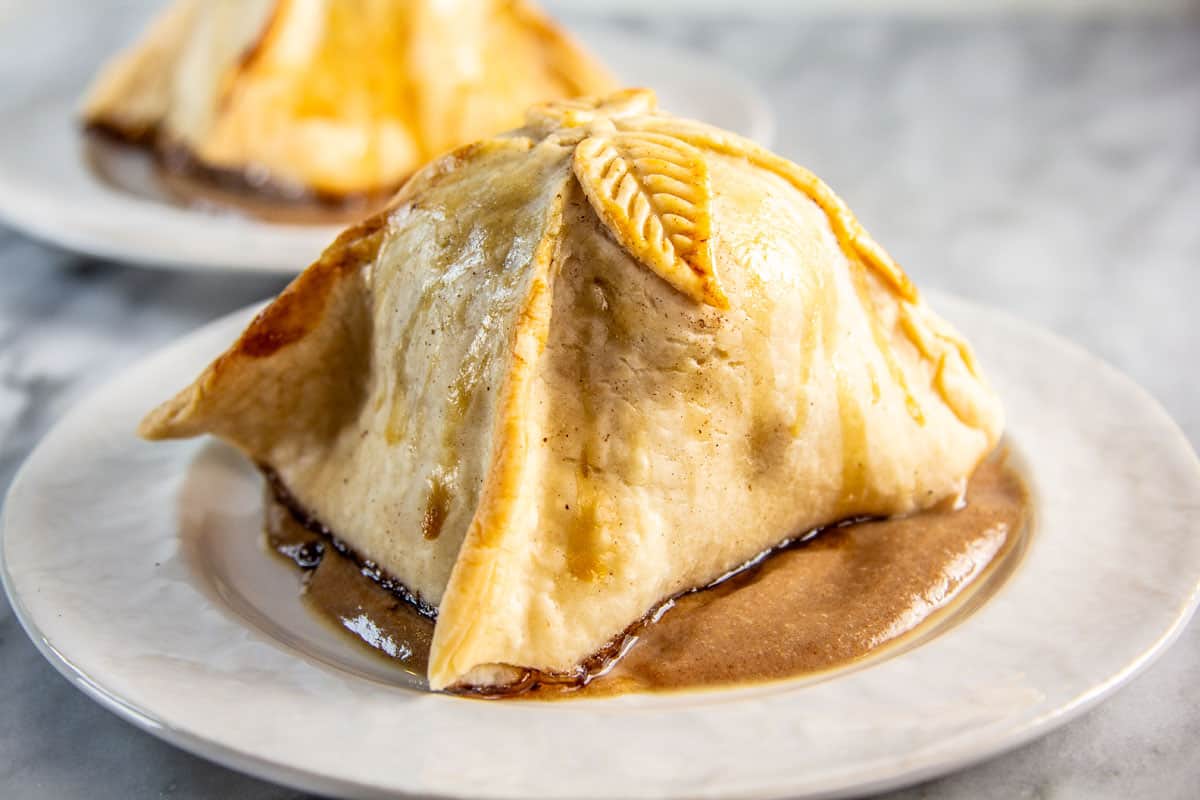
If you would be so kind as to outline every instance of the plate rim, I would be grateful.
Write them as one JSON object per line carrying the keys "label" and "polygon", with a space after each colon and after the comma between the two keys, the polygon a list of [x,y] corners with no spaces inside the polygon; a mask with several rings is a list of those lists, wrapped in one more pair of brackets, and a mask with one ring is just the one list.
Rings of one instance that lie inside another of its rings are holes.
{"label": "plate rim", "polygon": [[[214,320],[144,355],[78,401],[52,427],[22,463],[9,486],[0,514],[0,580],[17,620],[39,651],[67,680],[100,705],[139,728],[182,749],[229,768],[301,790],[346,793],[367,797],[412,796],[410,792],[326,774],[255,753],[244,752],[171,725],[152,711],[125,700],[89,677],[45,636],[16,591],[7,558],[12,499],[23,486],[42,445],[74,418],[85,412],[93,398],[137,368],[175,348],[184,348],[215,328],[249,318],[263,303],[247,306]],[[813,792],[798,784],[757,787],[722,793],[721,797],[770,798],[796,796],[811,797],[841,797],[904,787],[984,761],[1017,748],[1086,713],[1153,664],[1178,639],[1200,606],[1200,574],[1165,630],[1118,671],[1069,700],[1035,718],[1006,725],[988,733],[984,740],[924,753],[905,768],[867,781],[851,782]],[[1003,323],[1018,326],[1073,355],[1135,395],[1140,408],[1170,433],[1170,440],[1162,443],[1190,454],[1190,467],[1200,487],[1200,460],[1187,437],[1158,401],[1132,378],[1070,340],[1012,314],[941,292],[925,291],[933,306],[953,304],[961,311],[983,313]],[[465,795],[414,789],[422,797],[451,798]],[[491,796],[509,797],[502,791]]]}

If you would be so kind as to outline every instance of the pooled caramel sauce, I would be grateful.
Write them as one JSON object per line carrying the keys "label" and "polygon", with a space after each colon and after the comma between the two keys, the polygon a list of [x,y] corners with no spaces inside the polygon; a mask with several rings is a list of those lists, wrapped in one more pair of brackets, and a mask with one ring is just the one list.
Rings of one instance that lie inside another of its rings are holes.
{"label": "pooled caramel sauce", "polygon": [[367,646],[397,662],[405,670],[421,678],[426,676],[434,624],[432,607],[418,607],[419,600],[406,598],[381,583],[377,572],[372,573],[372,565],[357,559],[330,535],[314,530],[314,525],[277,499],[274,476],[268,474],[266,532],[268,546],[305,572],[303,598],[310,608]]}
{"label": "pooled caramel sauce", "polygon": [[[708,587],[668,601],[605,650],[621,657],[594,671],[585,683],[527,680],[521,684],[519,697],[542,699],[690,689],[755,683],[812,675],[853,665],[907,643],[916,643],[940,622],[972,610],[981,588],[1005,578],[1017,560],[1030,519],[1029,493],[1016,470],[1003,454],[987,460],[972,476],[963,506],[931,509],[905,518],[850,522],[816,531],[765,555]],[[315,611],[412,673],[424,676],[436,612],[408,594],[407,601],[375,566],[362,560],[287,500],[286,491],[269,472],[267,534],[269,546],[307,572],[303,597]]]}
{"label": "pooled caramel sauce", "polygon": [[764,682],[823,672],[855,663],[920,632],[920,628],[942,614],[967,611],[971,597],[988,579],[1002,578],[1017,552],[1028,521],[1028,495],[1016,471],[999,460],[983,464],[969,485],[965,507],[929,510],[905,518],[851,523],[829,528],[771,554],[761,562],[709,588],[679,597],[658,622],[639,631],[637,644],[604,677],[588,684],[575,694],[596,695]]}
{"label": "pooled caramel sauce", "polygon": [[169,205],[213,213],[234,214],[266,222],[299,225],[345,225],[359,220],[383,208],[392,195],[390,191],[348,196],[321,196],[311,193],[291,192],[252,175],[203,167],[181,152],[160,153],[153,148],[152,143],[123,140],[118,132],[101,129],[87,131],[84,143],[84,157],[94,175],[104,183],[123,192]]}

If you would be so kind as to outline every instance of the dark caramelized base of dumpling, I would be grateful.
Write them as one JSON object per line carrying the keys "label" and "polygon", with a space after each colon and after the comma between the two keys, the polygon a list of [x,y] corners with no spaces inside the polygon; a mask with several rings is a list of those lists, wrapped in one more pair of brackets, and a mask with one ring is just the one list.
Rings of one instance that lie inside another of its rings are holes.
{"label": "dark caramelized base of dumpling", "polygon": [[[453,693],[478,697],[547,699],[724,686],[791,678],[843,668],[879,654],[919,643],[939,627],[970,612],[1008,575],[1023,550],[1030,514],[1029,495],[1022,478],[1002,454],[985,461],[972,479],[963,509],[950,504],[905,518],[886,520],[851,520],[801,535],[765,553],[711,585],[666,600],[571,672],[558,674],[509,667],[513,680],[502,685],[451,687]],[[273,471],[266,467],[266,536],[270,547],[307,572],[305,595],[311,607],[343,629],[356,634],[352,619],[368,619],[369,636],[358,632],[357,639],[413,674],[424,678],[437,610],[351,548],[297,503]],[[925,616],[911,617],[912,611],[923,605]]]}
{"label": "dark caramelized base of dumpling", "polygon": [[239,170],[220,168],[204,163],[187,147],[178,143],[166,143],[156,129],[129,130],[112,123],[98,120],[85,123],[84,155],[90,169],[103,183],[127,193],[171,205],[208,211],[234,213],[266,222],[299,225],[345,225],[382,210],[398,189],[400,184],[366,192],[344,195],[285,185],[251,169]]}

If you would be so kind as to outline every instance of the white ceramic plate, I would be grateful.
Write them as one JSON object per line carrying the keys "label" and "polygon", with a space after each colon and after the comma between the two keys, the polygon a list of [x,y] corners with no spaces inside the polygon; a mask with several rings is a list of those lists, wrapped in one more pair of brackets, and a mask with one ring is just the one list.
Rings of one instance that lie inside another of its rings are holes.
{"label": "white ceramic plate", "polygon": [[148,445],[134,438],[134,426],[151,405],[187,383],[247,323],[252,308],[216,322],[130,369],[67,416],[34,452],[13,482],[3,516],[3,576],[16,613],[46,657],[89,696],[155,735],[227,765],[305,789],[368,796],[407,794],[496,798],[817,797],[882,789],[933,776],[1018,745],[1075,716],[1128,680],[1173,640],[1195,609],[1200,573],[1200,464],[1176,426],[1142,389],[1078,348],[1007,316],[936,294],[931,300],[972,339],[1008,407],[1010,439],[1025,465],[1036,496],[1036,529],[1017,571],[980,610],[921,645],[866,667],[827,678],[715,692],[539,703],[490,702],[424,693],[309,617],[298,600],[298,577],[257,547],[260,508],[257,477],[233,451],[206,440]]}
{"label": "white ceramic plate", "polygon": [[[248,270],[295,274],[308,265],[336,235],[340,227],[271,224],[231,214],[219,214],[179,207],[116,190],[97,179],[84,161],[75,112],[78,91],[60,91],[28,103],[0,109],[0,220],[44,240],[84,254],[162,268],[184,268],[219,271]],[[704,120],[769,144],[773,134],[773,119],[762,93],[747,81],[704,56],[636,39],[616,37],[610,32],[582,30],[579,37],[628,85],[647,85],[657,89],[662,107],[683,116]]]}

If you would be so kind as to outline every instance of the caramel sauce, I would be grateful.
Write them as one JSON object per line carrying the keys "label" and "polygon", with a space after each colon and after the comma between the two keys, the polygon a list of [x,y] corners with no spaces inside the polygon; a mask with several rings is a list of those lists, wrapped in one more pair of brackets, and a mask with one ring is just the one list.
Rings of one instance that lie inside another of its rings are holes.
{"label": "caramel sauce", "polygon": [[106,185],[131,195],[173,206],[211,213],[230,213],[266,222],[297,225],[344,225],[355,222],[385,207],[394,193],[390,190],[357,195],[338,196],[290,190],[258,177],[252,171],[242,172],[204,167],[181,148],[159,150],[153,132],[131,138],[111,128],[97,125],[87,128],[84,144],[84,158],[93,174]]}
{"label": "caramel sauce", "polygon": [[[1017,472],[1002,454],[982,464],[969,484],[964,505],[935,508],[905,518],[848,522],[816,531],[760,556],[712,585],[669,600],[608,645],[571,681],[532,673],[500,695],[542,699],[666,691],[749,684],[814,675],[855,665],[901,646],[915,644],[949,618],[970,612],[982,594],[979,590],[1004,578],[1015,564],[1030,522],[1029,494]],[[304,599],[315,611],[413,674],[424,675],[437,612],[364,561],[291,502],[281,484],[268,472],[267,541],[272,548],[306,572]]]}
{"label": "caramel sauce", "polygon": [[421,525],[424,539],[432,541],[438,538],[442,529],[449,511],[449,495],[444,480],[439,476],[435,475],[431,480],[431,487]]}

